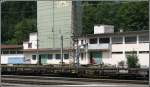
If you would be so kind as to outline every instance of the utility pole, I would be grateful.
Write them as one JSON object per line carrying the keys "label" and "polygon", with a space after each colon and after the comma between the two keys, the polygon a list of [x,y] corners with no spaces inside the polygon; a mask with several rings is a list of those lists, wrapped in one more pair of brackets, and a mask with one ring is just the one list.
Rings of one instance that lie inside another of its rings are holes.
{"label": "utility pole", "polygon": [[54,0],[53,1],[53,8],[52,12],[53,10],[52,15],[52,22],[53,20],[52,24],[52,28],[53,38],[52,42],[53,40],[53,48],[55,48],[55,36],[54,38],[55,34],[54,30],[55,26],[55,22],[54,24],[55,20],[55,16],[54,18],[55,13],[54,15],[55,5],[54,7],[55,3]]}
{"label": "utility pole", "polygon": [[77,68],[79,68],[80,62],[79,58],[80,54],[80,49],[81,48],[77,47]]}
{"label": "utility pole", "polygon": [[61,33],[61,64],[63,67],[63,35]]}
{"label": "utility pole", "polygon": [[39,46],[38,42],[39,44],[38,40],[39,42],[38,37],[38,32],[37,34],[37,52],[36,56],[38,61],[37,62],[38,65],[41,65],[39,54],[39,50],[38,52],[39,48]]}
{"label": "utility pole", "polygon": [[[39,34],[37,29],[37,46],[36,57],[38,61],[37,62],[38,65],[41,65],[41,60],[39,56]],[[38,27],[38,23],[37,21],[37,25]],[[37,3],[37,2],[36,1],[36,3]]]}
{"label": "utility pole", "polygon": [[[73,38],[74,42],[73,40],[73,47],[74,45],[73,50],[74,48],[73,53],[73,66],[76,67],[76,57],[77,55],[76,44],[78,45],[78,41],[77,41],[76,37]],[[74,33],[73,36],[75,36]]]}
{"label": "utility pole", "polygon": [[[149,87],[150,87],[150,16],[149,18]],[[149,1],[149,16],[150,14],[150,0]]]}
{"label": "utility pole", "polygon": [[[1,13],[2,8],[1,10],[2,0],[0,2],[0,55],[1,53],[1,23],[2,25],[1,20],[1,15],[2,11]],[[1,78],[1,55],[0,58],[0,87],[2,87]]]}
{"label": "utility pole", "polygon": [[80,61],[79,59],[80,53],[80,48],[79,47],[81,46],[78,46],[78,40],[77,38],[77,42],[76,55],[76,60],[77,64],[76,65],[78,70],[80,63],[79,65]]}

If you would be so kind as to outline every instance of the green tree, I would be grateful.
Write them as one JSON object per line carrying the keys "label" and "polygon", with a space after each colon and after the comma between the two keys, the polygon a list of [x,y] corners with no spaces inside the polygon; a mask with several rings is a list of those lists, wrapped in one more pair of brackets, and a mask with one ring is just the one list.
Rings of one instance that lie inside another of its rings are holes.
{"label": "green tree", "polygon": [[83,34],[93,34],[93,28],[95,24],[99,24],[114,25],[115,27],[115,31],[120,31],[118,30],[123,29],[125,31],[133,31],[148,30],[148,20],[149,16],[148,14],[149,10],[149,5],[148,1],[134,2],[112,2],[98,1],[96,2],[87,2],[83,3],[84,8],[83,17]]}
{"label": "green tree", "polygon": [[124,29],[124,31],[137,31],[144,30],[148,30],[148,17],[149,19],[148,12],[148,2],[144,1],[146,2],[142,1],[144,2],[130,2],[122,4],[121,5],[117,12],[116,19],[118,20],[117,23],[118,25],[119,23],[118,27],[121,29]]}
{"label": "green tree", "polygon": [[125,60],[124,62],[123,60],[119,62],[118,65],[123,68],[125,65]]}
{"label": "green tree", "polygon": [[22,21],[23,20],[28,19],[32,19],[36,20],[37,11],[36,8],[36,2],[34,1],[6,1],[2,3],[2,34],[1,36],[2,40],[2,44],[10,44],[14,43],[15,45],[16,41],[16,37],[15,39],[14,34],[16,32],[15,25]]}
{"label": "green tree", "polygon": [[30,32],[31,33],[32,32],[36,32],[37,28],[36,27],[36,20],[32,19],[25,19],[15,25],[15,31],[12,39],[7,41],[7,43],[12,44],[22,44],[24,40],[25,41],[28,40]]}
{"label": "green tree", "polygon": [[138,61],[138,57],[135,52],[134,50],[131,55],[127,55],[127,62],[128,68],[136,68],[140,67],[139,62],[138,64],[139,59]]}

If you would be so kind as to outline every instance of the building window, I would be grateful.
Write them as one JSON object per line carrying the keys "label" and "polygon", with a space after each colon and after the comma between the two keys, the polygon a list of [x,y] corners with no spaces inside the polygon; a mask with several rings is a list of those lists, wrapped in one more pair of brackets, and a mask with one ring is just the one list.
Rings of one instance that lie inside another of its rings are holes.
{"label": "building window", "polygon": [[10,53],[11,54],[16,54],[16,51],[15,50],[11,50]]}
{"label": "building window", "polygon": [[83,56],[84,57],[82,52],[81,55],[81,60],[83,60]]}
{"label": "building window", "polygon": [[149,36],[147,35],[142,35],[140,36],[139,37],[139,43],[147,43],[149,40]]}
{"label": "building window", "polygon": [[61,59],[61,55],[60,54],[56,54],[56,59]]}
{"label": "building window", "polygon": [[97,38],[93,38],[89,40],[89,43],[92,44],[97,44]]}
{"label": "building window", "polygon": [[53,59],[53,54],[48,54],[48,58],[49,60]]}
{"label": "building window", "polygon": [[131,55],[137,55],[137,51],[126,51],[125,54],[126,56]]}
{"label": "building window", "polygon": [[17,54],[22,54],[24,52],[22,51],[17,51]]}
{"label": "building window", "polygon": [[81,44],[83,44],[83,40],[81,40]]}
{"label": "building window", "polygon": [[1,53],[5,54],[9,54],[9,51],[4,51]]}
{"label": "building window", "polygon": [[112,37],[112,44],[122,44],[123,42],[123,37]]}
{"label": "building window", "polygon": [[99,38],[99,43],[110,43],[110,39],[108,38]]}
{"label": "building window", "polygon": [[149,51],[139,51],[139,53],[149,53]]}
{"label": "building window", "polygon": [[124,52],[112,52],[112,54],[122,54]]}
{"label": "building window", "polygon": [[32,60],[36,60],[36,55],[32,55]]}
{"label": "building window", "polygon": [[69,59],[69,54],[64,54],[64,59]]}
{"label": "building window", "polygon": [[127,36],[129,37],[125,37],[125,43],[129,44],[132,43],[136,43],[137,41],[137,37],[135,36]]}
{"label": "building window", "polygon": [[28,48],[32,48],[32,43],[28,43]]}

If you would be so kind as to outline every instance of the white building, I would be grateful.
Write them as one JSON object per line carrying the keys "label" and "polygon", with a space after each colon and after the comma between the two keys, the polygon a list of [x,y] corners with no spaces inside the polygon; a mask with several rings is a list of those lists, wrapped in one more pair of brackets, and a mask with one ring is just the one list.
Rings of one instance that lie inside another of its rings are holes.
{"label": "white building", "polygon": [[[38,48],[38,51],[37,48],[37,33],[31,33],[29,37],[29,41],[24,42],[23,45],[24,55],[26,60],[29,60],[25,63],[32,64],[37,64],[39,60],[41,64],[60,64],[61,60],[61,51],[57,51],[62,49],[58,49],[44,48]],[[70,49],[64,49],[63,55],[64,53],[63,58],[64,60],[62,61],[66,64],[68,64],[72,61],[68,58],[70,58],[69,56],[71,55],[68,55],[72,53],[68,53],[70,52],[68,50]],[[38,53],[39,57],[39,59],[36,57]]]}
{"label": "white building", "polygon": [[[78,39],[78,46],[81,46],[80,49],[81,49],[80,58],[80,64],[98,64],[102,63],[106,64],[117,65],[121,61],[126,61],[126,55],[132,54],[130,53],[134,51],[135,51],[138,57],[140,65],[143,67],[149,66],[149,35],[148,31],[141,31],[123,32],[114,32],[114,27],[109,25],[97,25],[95,26],[94,27],[94,34],[92,34],[84,36],[79,36]],[[83,44],[84,45],[87,44],[87,48],[82,46]]]}
{"label": "white building", "polygon": [[[121,61],[125,61],[126,63],[126,55],[128,55],[132,53],[133,51],[136,52],[137,56],[138,56],[139,62],[142,67],[147,67],[149,64],[149,35],[148,31],[141,31],[121,32],[114,32],[114,27],[109,25],[96,25],[94,28],[94,34],[90,34],[85,36],[81,36],[77,37],[78,41],[78,47],[80,47],[80,51],[79,62],[81,65],[92,64],[99,64],[101,63],[114,65],[118,66],[118,63]],[[24,50],[24,55],[29,64],[37,64],[38,62],[38,60],[43,64],[60,64],[61,60],[61,49],[43,48],[38,49],[38,52],[37,49],[37,33],[32,33],[31,32],[30,37],[28,42],[24,42],[23,46]],[[73,63],[74,61],[77,62],[75,56],[73,56],[73,49],[64,49],[64,56],[63,54],[64,63],[67,64]],[[39,59],[37,59],[36,54],[37,56],[37,51],[38,53],[40,58]],[[75,47],[77,47],[77,44],[75,44]],[[59,52],[57,51],[60,50]],[[41,57],[42,55],[42,59]]]}
{"label": "white building", "polygon": [[27,41],[23,42],[23,49],[37,49],[37,33],[35,31],[34,33],[30,33],[29,37],[29,41]]}
{"label": "white building", "polygon": [[22,45],[1,45],[1,64],[25,64],[25,61],[22,49]]}

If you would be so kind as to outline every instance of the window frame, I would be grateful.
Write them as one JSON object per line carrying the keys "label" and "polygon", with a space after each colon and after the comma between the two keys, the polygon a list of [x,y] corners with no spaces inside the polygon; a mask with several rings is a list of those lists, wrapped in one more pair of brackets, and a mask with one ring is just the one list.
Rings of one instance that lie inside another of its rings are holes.
{"label": "window frame", "polygon": [[[136,44],[137,42],[137,36],[130,36],[125,36],[125,44]],[[130,42],[132,41],[127,42],[127,40],[126,42],[127,38],[131,38],[132,37],[133,40],[133,37],[135,37],[135,41],[134,41]]]}
{"label": "window frame", "polygon": [[138,55],[137,51],[131,51],[125,51],[125,55],[128,56],[128,55],[132,55],[132,52],[133,52],[133,55],[137,55],[136,56]]}
{"label": "window frame", "polygon": [[[119,37],[114,36],[116,37],[111,37],[112,43],[113,44],[123,44],[123,36],[117,36]],[[114,38],[117,39],[121,38],[120,39],[118,42],[114,42],[113,38],[114,40]],[[120,42],[120,40],[121,40],[121,41]]]}
{"label": "window frame", "polygon": [[[98,43],[97,38],[93,38],[89,38],[89,44],[97,44]],[[94,39],[95,39],[96,42],[94,42]],[[91,41],[92,39],[93,41]]]}
{"label": "window frame", "polygon": [[[99,39],[99,43],[102,44],[107,44],[108,43],[109,45],[110,41],[110,39],[109,37],[105,37],[103,38],[99,38]],[[101,40],[100,39],[107,39],[109,40],[108,42],[105,42],[106,41],[104,40],[104,42],[100,42]]]}
{"label": "window frame", "polygon": [[[139,35],[139,39],[139,43],[148,43],[149,41],[149,35],[148,36],[146,35]],[[141,38],[142,37],[147,37],[148,39],[148,40],[144,40],[146,41],[142,40],[144,41],[140,40]]]}
{"label": "window frame", "polygon": [[139,54],[149,54],[149,51],[139,51]]}
{"label": "window frame", "polygon": [[29,42],[28,44],[28,48],[32,48],[32,43]]}
{"label": "window frame", "polygon": [[[69,59],[69,58],[69,54],[68,54],[64,54],[63,56],[65,60],[66,59]],[[68,57],[66,58],[66,56],[65,55],[67,55]]]}
{"label": "window frame", "polygon": [[[61,58],[61,54],[56,54],[55,53],[55,58],[56,60],[60,60]],[[59,55],[60,58],[57,58],[57,55]]]}
{"label": "window frame", "polygon": [[112,54],[123,54],[123,52],[121,51],[119,52],[112,52]]}
{"label": "window frame", "polygon": [[32,60],[37,60],[36,55],[32,55]]}
{"label": "window frame", "polygon": [[[53,58],[53,54],[49,54],[48,55],[48,60],[52,60]],[[50,56],[51,55],[51,59]]]}

